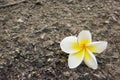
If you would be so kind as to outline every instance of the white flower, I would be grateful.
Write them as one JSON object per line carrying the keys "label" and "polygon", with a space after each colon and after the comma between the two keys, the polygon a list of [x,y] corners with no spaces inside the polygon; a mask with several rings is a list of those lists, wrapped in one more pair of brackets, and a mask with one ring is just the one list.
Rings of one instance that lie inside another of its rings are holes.
{"label": "white flower", "polygon": [[63,51],[69,54],[68,60],[68,64],[69,68],[75,68],[80,65],[83,60],[84,60],[85,64],[89,67],[93,69],[97,69],[98,66],[96,58],[93,53],[93,52],[97,53],[101,53],[102,52],[106,49],[107,45],[107,42],[105,41],[92,42],[92,38],[91,34],[88,30],[84,30],[80,32],[78,36],[79,37],[74,36],[70,36],[65,38],[61,41],[60,46],[62,50]]}

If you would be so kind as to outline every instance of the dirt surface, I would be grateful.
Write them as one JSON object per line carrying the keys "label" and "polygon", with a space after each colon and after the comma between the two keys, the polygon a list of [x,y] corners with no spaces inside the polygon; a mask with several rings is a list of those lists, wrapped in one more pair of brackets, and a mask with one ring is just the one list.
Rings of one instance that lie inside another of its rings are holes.
{"label": "dirt surface", "polygon": [[[120,0],[0,0],[0,80],[119,80],[120,78]],[[83,63],[75,69],[69,69],[67,61],[68,55],[60,50],[60,41],[67,36],[73,35],[77,35],[81,30],[90,30],[93,37],[93,41],[99,41],[101,40],[108,41],[108,47],[103,53],[96,55],[98,61],[99,67],[96,71],[89,68]]]}

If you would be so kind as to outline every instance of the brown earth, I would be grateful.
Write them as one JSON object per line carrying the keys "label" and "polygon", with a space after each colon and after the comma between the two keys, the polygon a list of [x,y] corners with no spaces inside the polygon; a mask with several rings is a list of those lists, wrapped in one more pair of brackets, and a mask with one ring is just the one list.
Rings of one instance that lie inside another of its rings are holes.
{"label": "brown earth", "polygon": [[[120,80],[120,0],[0,0],[0,80]],[[67,36],[73,35],[77,35],[81,30],[90,30],[93,37],[93,41],[99,41],[101,40],[108,41],[108,47],[103,53],[96,55],[98,61],[99,67],[96,71],[89,68],[83,63],[75,69],[69,69],[67,61],[68,55],[60,50],[60,41]]]}

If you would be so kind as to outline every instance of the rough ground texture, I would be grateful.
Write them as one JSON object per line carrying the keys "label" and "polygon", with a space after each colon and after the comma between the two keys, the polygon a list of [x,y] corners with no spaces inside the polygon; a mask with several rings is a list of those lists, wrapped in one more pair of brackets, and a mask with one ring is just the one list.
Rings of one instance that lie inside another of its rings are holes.
{"label": "rough ground texture", "polygon": [[[120,0],[0,0],[0,80],[119,80],[120,78]],[[91,31],[93,37],[93,41],[98,41],[103,40],[108,41],[108,46],[106,50],[101,54],[96,55],[98,61],[99,67],[97,70],[93,70],[87,67],[83,62],[80,66],[75,69],[69,69],[67,61],[68,55],[60,50],[60,41],[67,36],[73,35],[77,35],[80,31],[85,29]]]}

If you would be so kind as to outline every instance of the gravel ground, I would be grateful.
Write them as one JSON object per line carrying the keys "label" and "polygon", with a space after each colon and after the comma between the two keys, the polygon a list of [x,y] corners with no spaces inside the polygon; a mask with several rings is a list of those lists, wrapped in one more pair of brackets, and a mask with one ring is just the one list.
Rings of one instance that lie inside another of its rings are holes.
{"label": "gravel ground", "polygon": [[[0,0],[0,80],[119,80],[120,78],[120,0]],[[67,36],[73,35],[77,35],[81,30],[90,30],[93,37],[93,41],[99,41],[101,40],[108,41],[108,47],[103,53],[96,55],[98,62],[99,66],[97,70],[93,70],[89,68],[83,63],[75,69],[69,69],[67,61],[68,55],[60,50],[60,41]]]}

